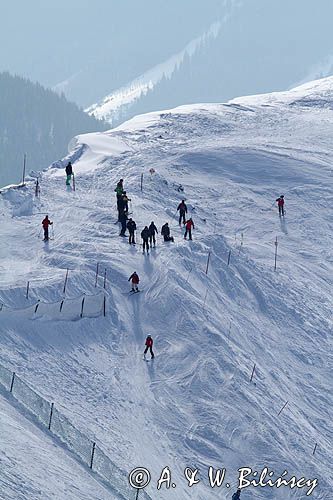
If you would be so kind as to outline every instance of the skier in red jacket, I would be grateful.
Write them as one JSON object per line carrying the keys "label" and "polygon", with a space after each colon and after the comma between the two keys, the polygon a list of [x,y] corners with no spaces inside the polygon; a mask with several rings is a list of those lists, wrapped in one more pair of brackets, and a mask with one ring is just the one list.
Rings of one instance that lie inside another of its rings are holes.
{"label": "skier in red jacket", "polygon": [[278,202],[279,216],[284,216],[285,212],[284,211],[284,195],[281,195],[280,197],[276,199],[277,204]]}
{"label": "skier in red jacket", "polygon": [[42,224],[44,231],[44,241],[48,241],[49,239],[49,235],[48,231],[49,225],[51,225],[54,223],[49,220],[48,215],[46,215],[42,222]]}
{"label": "skier in red jacket", "polygon": [[151,336],[149,334],[146,339],[145,345],[146,347],[144,353],[144,360],[146,355],[146,354],[150,349],[151,359],[154,359],[154,354],[152,349],[153,345],[153,340]]}
{"label": "skier in red jacket", "polygon": [[192,226],[194,230],[194,224],[192,218],[191,218],[186,221],[185,228],[186,228],[185,231],[184,239],[188,238],[187,237],[187,234],[189,234],[189,240],[192,240]]}
{"label": "skier in red jacket", "polygon": [[140,280],[138,275],[135,271],[129,278],[128,281],[130,281],[131,279],[132,285],[132,290],[133,292],[137,292],[139,291],[138,286]]}

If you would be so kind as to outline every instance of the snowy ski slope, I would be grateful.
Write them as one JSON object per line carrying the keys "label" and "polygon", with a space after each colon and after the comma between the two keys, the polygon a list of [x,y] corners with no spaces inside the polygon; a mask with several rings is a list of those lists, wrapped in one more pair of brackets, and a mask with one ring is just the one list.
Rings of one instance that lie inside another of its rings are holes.
{"label": "snowy ski slope", "polygon": [[[284,93],[240,98],[226,104],[193,105],[138,117],[107,133],[82,135],[76,138],[77,149],[82,146],[82,156],[74,163],[77,191],[66,191],[63,168],[50,168],[42,174],[40,202],[33,199],[33,183],[22,190],[9,190],[0,196],[1,235],[0,244],[0,299],[7,307],[0,312],[0,362],[17,373],[49,400],[53,401],[86,435],[95,436],[113,461],[127,473],[139,465],[149,468],[153,479],[146,492],[154,499],[230,499],[237,486],[238,468],[248,467],[260,472],[266,466],[278,477],[287,469],[289,477],[319,479],[311,498],[330,500],[332,496],[332,288],[333,267],[332,240],[332,190],[333,78],[327,78]],[[26,307],[25,286],[30,279],[30,300],[60,301],[66,268],[70,268],[67,295],[71,297],[94,292],[94,270],[100,262],[99,290],[107,268],[107,316],[63,321],[51,312],[35,319],[8,311],[8,307]],[[160,238],[149,256],[142,255],[141,246],[129,247],[127,239],[118,237],[114,188],[119,178],[123,178],[139,231],[153,220],[159,227],[168,220],[176,243],[164,244]],[[53,498],[49,493],[48,476],[61,473],[50,471],[42,485],[36,464],[43,468],[47,456],[69,472],[62,449],[51,453],[49,440],[41,457],[34,456],[27,445],[25,452],[35,461],[30,480],[42,492],[40,497],[27,494],[21,498]],[[305,499],[308,487],[300,489],[251,487],[242,491],[241,499]],[[10,481],[10,461],[20,462],[24,450],[13,438],[0,480],[6,499],[19,498],[23,487]],[[175,217],[176,206],[184,195],[196,226],[192,242],[186,241]],[[226,468],[229,487],[210,488],[207,473],[209,466]],[[54,222],[54,239],[45,245],[38,237],[41,221],[46,212]],[[152,364],[141,361],[146,334],[154,336],[156,359]],[[157,481],[163,468],[169,465],[176,488],[156,490]],[[136,269],[141,279],[142,294],[128,296],[128,278]],[[74,491],[77,465],[73,466],[73,484],[65,494],[60,489],[54,498],[85,499],[80,490]],[[184,467],[200,468],[200,483],[189,488],[184,475]],[[286,219],[279,219],[273,201],[282,193],[286,195]],[[3,400],[2,427],[12,426],[13,412]],[[274,272],[274,238],[278,237],[277,268]],[[26,436],[31,426],[21,421],[19,432]],[[255,362],[256,368],[252,384],[249,379]],[[210,265],[206,276],[207,255],[210,251]],[[144,173],[142,193],[139,178]],[[226,263],[231,250],[230,266]],[[184,193],[177,190],[181,183]]]}

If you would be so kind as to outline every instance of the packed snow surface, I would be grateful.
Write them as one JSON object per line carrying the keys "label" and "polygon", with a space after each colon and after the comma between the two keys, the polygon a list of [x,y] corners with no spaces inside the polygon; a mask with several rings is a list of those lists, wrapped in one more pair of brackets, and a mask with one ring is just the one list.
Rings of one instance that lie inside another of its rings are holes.
{"label": "packed snow surface", "polygon": [[[319,479],[310,498],[330,500],[332,496],[332,297],[333,260],[332,247],[332,189],[333,79],[328,78],[281,94],[245,97],[225,104],[196,105],[140,116],[107,133],[78,136],[76,143],[83,153],[74,164],[76,191],[66,190],[64,168],[50,168],[42,174],[40,201],[33,198],[33,181],[22,190],[6,190],[0,197],[1,236],[0,243],[0,299],[5,305],[0,313],[0,362],[17,373],[48,400],[53,400],[80,430],[98,441],[113,461],[127,473],[137,466],[147,467],[153,476],[147,491],[153,499],[230,499],[237,486],[239,467],[250,467],[259,473],[267,466],[277,479],[286,469],[289,477]],[[87,498],[93,479],[84,479],[88,488],[81,494],[77,463],[70,465],[62,450],[52,450],[52,443],[18,416],[3,399],[2,428],[12,436],[7,442],[0,483],[5,499],[19,498],[23,486],[10,474],[11,463],[23,463],[25,453],[34,462],[26,485],[41,490],[40,498],[49,498],[50,481],[55,482],[54,461],[74,477],[66,493],[60,487],[54,499]],[[70,298],[102,291],[104,268],[107,272],[107,316],[65,319],[52,306],[36,318],[29,309],[15,313],[40,299],[44,302],[61,302],[66,269],[70,269],[66,294]],[[119,236],[114,188],[122,177],[138,229],[135,247]],[[250,486],[242,491],[241,499],[306,499],[309,486],[297,489]],[[159,229],[168,220],[176,243],[163,243],[160,237],[148,256],[141,253],[140,231],[154,219]],[[184,197],[195,225],[192,241],[184,240],[175,209]],[[47,245],[38,237],[45,212],[54,222],[54,238]],[[226,468],[226,480],[220,488],[209,487],[208,467]],[[154,337],[155,362],[143,362],[142,354],[147,333]],[[163,468],[169,465],[176,488],[155,488]],[[188,488],[184,467],[199,468],[200,483]],[[127,279],[135,271],[139,273],[141,293],[131,296]],[[275,198],[285,195],[286,217],[278,217]],[[21,443],[43,440],[43,454]],[[41,480],[47,455],[52,465]],[[99,262],[99,280],[95,288],[95,268]],[[273,263],[277,240],[277,271]],[[26,299],[26,282],[30,280],[30,292]]]}

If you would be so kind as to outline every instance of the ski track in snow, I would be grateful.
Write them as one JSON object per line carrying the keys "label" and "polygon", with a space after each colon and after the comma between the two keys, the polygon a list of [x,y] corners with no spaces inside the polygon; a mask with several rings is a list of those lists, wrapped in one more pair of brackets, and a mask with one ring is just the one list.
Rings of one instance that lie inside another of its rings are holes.
{"label": "ski track in snow", "polygon": [[[292,475],[320,480],[311,498],[327,500],[331,499],[332,417],[332,184],[331,153],[333,78],[286,93],[241,98],[226,104],[186,106],[137,118],[105,134],[88,134],[77,138],[88,147],[75,166],[77,192],[66,191],[63,169],[53,168],[42,174],[41,202],[32,201],[33,186],[5,193],[0,200],[1,221],[0,264],[0,300],[10,306],[25,307],[25,283],[30,278],[32,299],[61,300],[65,270],[69,267],[68,295],[94,291],[94,272],[97,261],[108,274],[108,317],[90,318],[69,322],[50,318],[30,320],[26,314],[1,311],[1,362],[11,368],[49,400],[55,403],[84,433],[100,442],[111,459],[126,472],[139,465],[150,468],[154,483],[147,490],[153,499],[197,499],[230,498],[237,485],[238,468],[248,466],[260,471],[266,465],[278,475],[287,470]],[[138,227],[136,248],[129,246],[116,224],[114,185],[122,177],[132,201],[133,215]],[[159,234],[156,248],[142,256],[139,233],[153,219],[159,228],[168,220],[176,242],[164,245]],[[242,491],[242,499],[306,499],[306,489],[294,491],[288,489],[250,488]],[[186,199],[196,227],[192,242],[185,241],[174,214],[183,195]],[[208,485],[207,466],[226,467],[231,489],[212,490]],[[169,465],[178,488],[156,492],[154,487],[163,467]],[[44,212],[54,221],[54,240],[45,245],[37,236]],[[201,484],[188,488],[182,472],[186,466],[198,467],[203,475]],[[141,361],[146,334],[154,336],[156,359],[149,364]],[[142,293],[132,296],[123,295],[130,287],[127,278],[136,269],[141,279]],[[273,202],[281,192],[285,194],[287,215],[280,220]],[[278,236],[278,270],[274,272],[274,240]],[[65,497],[59,490],[57,498],[86,498],[72,492]],[[255,385],[248,382],[255,362]],[[144,172],[144,190],[140,193],[140,174]],[[209,249],[211,254],[208,276],[205,272]],[[15,443],[14,458],[22,453]],[[176,190],[179,184],[185,187],[184,195]],[[315,456],[311,455],[316,441],[319,445]],[[157,172],[150,178],[149,169],[153,167]],[[17,491],[9,479],[6,486]],[[9,424],[11,410],[5,409]],[[231,264],[226,263],[231,248]],[[288,406],[277,416],[286,401]]]}

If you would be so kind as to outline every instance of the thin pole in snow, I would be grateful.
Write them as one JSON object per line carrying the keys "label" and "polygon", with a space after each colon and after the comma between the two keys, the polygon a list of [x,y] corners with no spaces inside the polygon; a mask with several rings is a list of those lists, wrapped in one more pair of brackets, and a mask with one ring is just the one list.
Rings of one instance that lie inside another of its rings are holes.
{"label": "thin pole in snow", "polygon": [[313,456],[315,454],[317,447],[317,443],[315,443],[315,446],[313,452]]}
{"label": "thin pole in snow", "polygon": [[106,314],[106,297],[104,294],[103,303],[103,315],[105,318]]}
{"label": "thin pole in snow", "polygon": [[80,315],[81,319],[83,317],[84,305],[85,300],[85,296],[84,295],[82,301],[81,306],[81,310]]}
{"label": "thin pole in snow", "polygon": [[94,453],[95,455],[96,443],[94,442],[93,441],[92,450],[90,465],[90,469],[94,468],[93,467]]}
{"label": "thin pole in snow", "polygon": [[29,291],[30,283],[28,280],[27,284],[26,293],[26,299],[30,298],[29,297]]}
{"label": "thin pole in snow", "polygon": [[255,372],[256,364],[254,364],[250,380],[250,384],[252,382],[253,378]]}
{"label": "thin pole in snow", "polygon": [[229,267],[231,256],[231,249],[230,248],[228,255],[228,259],[227,264]]}
{"label": "thin pole in snow", "polygon": [[68,268],[66,271],[66,273],[63,289],[63,294],[65,294],[66,290],[67,283],[69,270]]}
{"label": "thin pole in snow", "polygon": [[143,172],[141,175],[141,181],[140,185],[141,191],[142,193],[143,187]]}
{"label": "thin pole in snow", "polygon": [[15,377],[15,374],[16,376],[15,372],[13,372],[11,381],[10,390],[11,394],[13,389]]}
{"label": "thin pole in snow", "polygon": [[96,270],[95,283],[95,287],[97,287],[98,278],[99,268],[99,263],[97,263]]}
{"label": "thin pole in snow", "polygon": [[107,271],[105,267],[104,274],[104,279],[103,288],[106,289],[106,283]]}
{"label": "thin pole in snow", "polygon": [[209,265],[210,261],[210,257],[211,253],[209,250],[208,255],[206,269],[206,276],[208,273]]}
{"label": "thin pole in snow", "polygon": [[24,154],[23,167],[22,182],[23,187],[25,184],[25,179],[26,163],[26,153]]}
{"label": "thin pole in snow", "polygon": [[278,416],[279,416],[287,405],[288,404],[288,400],[281,409],[278,414]]}
{"label": "thin pole in snow", "polygon": [[274,269],[276,272],[277,266],[277,259],[278,243],[278,238],[276,235],[275,246],[275,258]]}
{"label": "thin pole in snow", "polygon": [[53,414],[54,404],[52,401],[51,405],[50,414],[48,428],[50,431],[51,429],[52,418]]}

